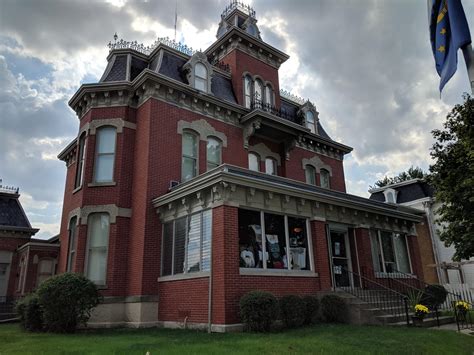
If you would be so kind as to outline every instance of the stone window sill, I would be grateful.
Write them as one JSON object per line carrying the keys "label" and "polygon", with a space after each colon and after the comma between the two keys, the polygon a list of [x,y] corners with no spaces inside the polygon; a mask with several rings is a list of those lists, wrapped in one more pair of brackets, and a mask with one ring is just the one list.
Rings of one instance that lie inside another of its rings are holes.
{"label": "stone window sill", "polygon": [[262,269],[258,269],[240,268],[240,275],[251,276],[266,276],[289,277],[317,277],[320,275],[312,271],[306,270],[285,270],[277,269],[279,270]]}
{"label": "stone window sill", "polygon": [[160,282],[175,281],[191,279],[202,278],[208,277],[210,276],[210,272],[191,272],[193,273],[179,274],[175,275],[163,276],[159,277],[157,281]]}
{"label": "stone window sill", "polygon": [[116,182],[112,182],[114,181],[110,182],[93,182],[88,184],[88,187],[99,187],[112,186],[116,186]]}

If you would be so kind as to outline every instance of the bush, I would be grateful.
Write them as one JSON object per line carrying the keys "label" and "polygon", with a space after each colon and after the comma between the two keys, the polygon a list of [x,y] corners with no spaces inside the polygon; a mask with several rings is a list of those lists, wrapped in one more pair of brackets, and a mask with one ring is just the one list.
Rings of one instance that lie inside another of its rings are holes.
{"label": "bush", "polygon": [[342,298],[336,295],[324,295],[321,300],[321,311],[323,318],[324,322],[335,323],[345,323],[347,319],[348,313],[347,305]]}
{"label": "bush", "polygon": [[43,311],[43,319],[46,330],[54,332],[74,332],[77,326],[81,324],[85,324],[90,317],[91,310],[99,303],[100,297],[99,293],[95,284],[83,276],[75,273],[64,273],[48,279],[42,283],[36,292]]}
{"label": "bush", "polygon": [[42,312],[38,296],[34,293],[27,296],[20,300],[16,304],[16,312],[19,318],[21,326],[26,330],[35,331],[41,331],[43,328],[43,321]]}
{"label": "bush", "polygon": [[294,328],[303,325],[305,319],[305,315],[306,309],[305,304],[302,298],[294,295],[289,295],[281,298],[279,302],[280,310],[280,315],[285,326],[289,328]]}
{"label": "bush", "polygon": [[317,323],[318,319],[319,305],[320,307],[319,299],[315,296],[306,296],[302,298],[305,305],[305,315],[304,324],[313,324]]}
{"label": "bush", "polygon": [[240,313],[241,319],[245,325],[247,331],[248,330],[262,332],[269,331],[273,322],[278,315],[278,301],[271,293],[259,291],[251,291],[243,296],[240,300]]}
{"label": "bush", "polygon": [[427,305],[431,309],[437,308],[444,303],[448,294],[447,290],[441,285],[428,285],[425,289],[421,301],[422,304]]}

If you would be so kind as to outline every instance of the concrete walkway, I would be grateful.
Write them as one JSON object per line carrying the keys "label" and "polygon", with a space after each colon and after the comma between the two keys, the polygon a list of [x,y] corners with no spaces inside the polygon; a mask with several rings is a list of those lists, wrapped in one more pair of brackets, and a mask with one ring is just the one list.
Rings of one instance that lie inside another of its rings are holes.
{"label": "concrete walkway", "polygon": [[[450,324],[446,324],[439,326],[441,327],[431,327],[427,329],[440,330],[447,330],[454,331],[458,332],[458,329],[457,324],[455,323],[448,323]],[[461,329],[459,332],[459,334],[460,333],[473,336],[474,334],[474,329],[470,328],[472,329]]]}

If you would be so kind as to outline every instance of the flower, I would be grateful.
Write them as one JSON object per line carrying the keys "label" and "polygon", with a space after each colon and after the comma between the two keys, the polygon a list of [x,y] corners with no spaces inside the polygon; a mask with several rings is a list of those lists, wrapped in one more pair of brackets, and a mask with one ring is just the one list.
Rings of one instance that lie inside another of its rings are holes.
{"label": "flower", "polygon": [[458,310],[463,311],[468,311],[470,307],[469,303],[468,303],[464,301],[460,301],[456,302],[455,306]]}
{"label": "flower", "polygon": [[429,308],[421,304],[417,304],[414,308],[415,312],[415,316],[418,317],[423,318],[425,315],[429,313]]}

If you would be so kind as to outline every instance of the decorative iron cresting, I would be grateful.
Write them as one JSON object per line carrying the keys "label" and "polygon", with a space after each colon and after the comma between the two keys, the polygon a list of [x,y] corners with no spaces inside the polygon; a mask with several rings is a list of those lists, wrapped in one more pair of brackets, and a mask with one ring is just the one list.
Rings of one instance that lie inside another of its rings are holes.
{"label": "decorative iron cresting", "polygon": [[8,186],[4,186],[2,183],[2,179],[0,179],[0,192],[7,193],[18,194],[19,192],[19,187]]}
{"label": "decorative iron cresting", "polygon": [[290,92],[283,89],[280,89],[280,96],[292,101],[301,105],[302,105],[307,101],[302,98],[298,96],[294,95]]}
{"label": "decorative iron cresting", "polygon": [[249,16],[255,18],[256,14],[256,13],[253,9],[253,8],[248,5],[247,5],[242,2],[235,0],[231,0],[230,4],[226,6],[226,7],[222,13],[221,16],[223,18],[227,17],[234,9],[238,9],[242,11],[243,12],[248,13]]}
{"label": "decorative iron cresting", "polygon": [[283,109],[279,109],[272,105],[267,103],[258,98],[258,94],[256,92],[255,94],[256,98],[255,99],[251,101],[250,109],[253,110],[258,109],[269,112],[270,113],[276,116],[300,125],[302,124],[301,120],[299,117],[295,116]]}
{"label": "decorative iron cresting", "polygon": [[110,41],[108,45],[110,51],[117,49],[131,49],[147,55],[151,54],[160,44],[163,44],[178,51],[191,56],[196,52],[192,48],[180,42],[176,42],[168,37],[162,37],[158,38],[154,43],[149,46],[145,46],[145,45],[136,41],[125,41],[121,39],[117,41],[118,37],[115,33],[113,43]]}

